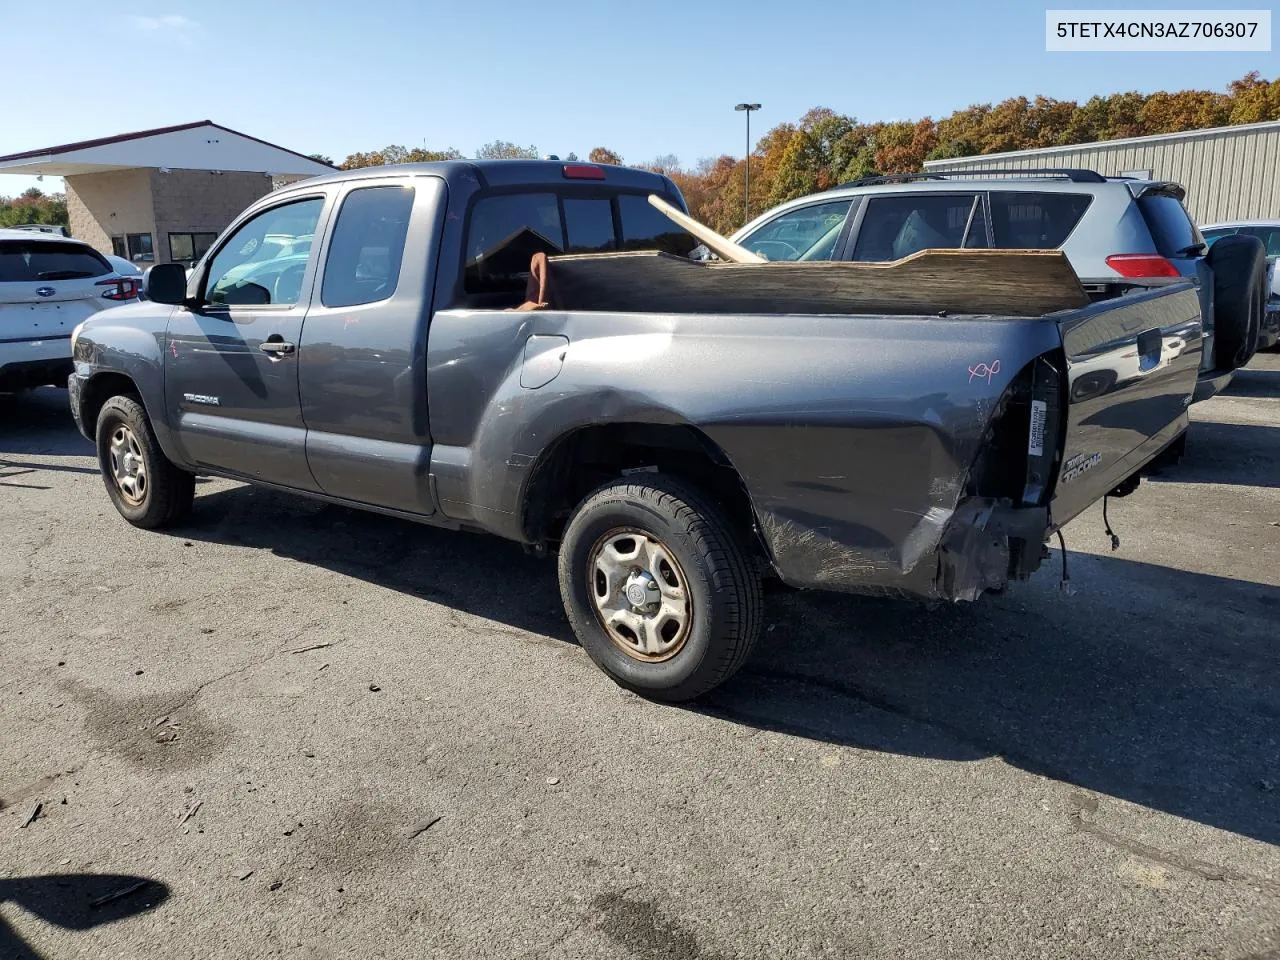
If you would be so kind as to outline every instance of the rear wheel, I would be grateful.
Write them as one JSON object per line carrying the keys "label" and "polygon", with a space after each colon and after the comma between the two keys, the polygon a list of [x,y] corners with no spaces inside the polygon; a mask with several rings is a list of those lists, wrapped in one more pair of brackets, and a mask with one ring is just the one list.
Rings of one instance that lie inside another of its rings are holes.
{"label": "rear wheel", "polygon": [[131,524],[144,528],[157,528],[179,521],[189,513],[194,497],[194,476],[174,466],[162,453],[144,408],[134,397],[116,395],[105,402],[98,416],[95,435],[100,468],[107,491],[118,511]]}
{"label": "rear wheel", "polygon": [[1213,275],[1214,309],[1214,347],[1218,368],[1226,372],[1248,364],[1255,352],[1267,298],[1265,246],[1255,237],[1240,235],[1228,235],[1214,242],[1206,258]]}
{"label": "rear wheel", "polygon": [[763,607],[760,579],[750,554],[720,509],[694,488],[668,477],[655,477],[643,483],[611,482],[584,498],[567,525],[559,553],[559,579],[566,612],[581,644],[597,665],[620,685],[652,699],[676,702],[694,699],[724,682],[744,664],[760,635]]}

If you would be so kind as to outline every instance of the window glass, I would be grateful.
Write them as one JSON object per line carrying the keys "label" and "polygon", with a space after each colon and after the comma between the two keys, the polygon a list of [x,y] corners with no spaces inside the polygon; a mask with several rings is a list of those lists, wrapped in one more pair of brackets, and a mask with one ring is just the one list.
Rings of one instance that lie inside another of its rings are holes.
{"label": "window glass", "polygon": [[216,240],[217,234],[209,232],[203,233],[192,233],[188,232],[176,233],[169,233],[170,259],[174,261],[181,261],[194,262],[202,258]]}
{"label": "window glass", "polygon": [[[899,259],[925,249],[957,249],[964,244],[976,198],[974,194],[935,195],[915,193],[871,198],[860,228],[852,259],[863,261],[890,261]],[[973,235],[973,245],[980,245],[980,230]],[[980,206],[974,217],[977,222],[982,214]]]}
{"label": "window glass", "polygon": [[343,200],[328,251],[321,293],[321,302],[327,307],[343,307],[374,302],[388,298],[394,293],[398,282],[414,194],[413,188],[400,186],[380,186],[354,190]]}
{"label": "window glass", "polygon": [[762,225],[745,238],[740,245],[772,261],[817,260],[831,259],[852,199],[845,199],[808,205],[789,211]]}
{"label": "window glass", "polygon": [[0,282],[28,282],[79,279],[102,276],[113,272],[110,264],[95,250],[85,244],[35,240],[2,240],[0,244]]}
{"label": "window glass", "polygon": [[173,261],[193,260],[193,239],[190,233],[169,233],[170,257]]}
{"label": "window glass", "polygon": [[472,209],[467,231],[464,288],[469,293],[522,292],[528,277],[532,256],[538,252],[555,255],[563,252],[563,229],[557,197],[553,192],[490,195],[479,200]]}
{"label": "window glass", "polygon": [[302,282],[314,233],[323,204],[323,198],[313,198],[281,205],[263,212],[241,226],[218,251],[209,266],[206,285],[206,297],[211,303],[233,305],[294,304],[300,299]]}
{"label": "window glass", "polygon": [[1023,249],[1054,249],[1060,246],[1079,222],[1092,200],[1091,195],[1074,193],[1011,191],[990,193],[991,215],[995,247],[1000,248]]}
{"label": "window glass", "polygon": [[587,253],[609,251],[617,249],[611,202],[608,198],[565,198],[563,202],[565,223],[568,239],[567,253]]}
{"label": "window glass", "polygon": [[1136,202],[1150,230],[1159,254],[1168,257],[1178,256],[1185,248],[1203,241],[1198,231],[1182,204],[1176,197],[1165,194],[1148,194]]}
{"label": "window glass", "polygon": [[127,255],[130,260],[137,261],[154,261],[154,255],[152,235],[148,233],[126,235]]}
{"label": "window glass", "polygon": [[123,258],[127,257],[127,249],[125,244],[125,240],[123,236],[113,236],[111,239],[113,255],[118,256]]}
{"label": "window glass", "polygon": [[1270,257],[1280,255],[1280,227],[1260,227],[1246,227],[1239,230],[1240,233],[1261,239],[1266,248],[1266,255]]}
{"label": "window glass", "polygon": [[634,194],[621,194],[617,197],[620,214],[624,250],[657,250],[686,258],[700,242],[685,231],[648,202],[646,196]]}

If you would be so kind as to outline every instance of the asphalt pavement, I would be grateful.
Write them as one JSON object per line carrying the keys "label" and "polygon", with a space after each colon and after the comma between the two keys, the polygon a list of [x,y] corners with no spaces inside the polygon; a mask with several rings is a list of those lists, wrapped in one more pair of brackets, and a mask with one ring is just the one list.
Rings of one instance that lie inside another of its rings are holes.
{"label": "asphalt pavement", "polygon": [[572,640],[557,594],[554,566],[496,538],[442,531],[222,481],[201,482],[192,522],[167,533],[133,530],[110,507],[89,444],[74,431],[62,390],[0,400],[0,958],[620,958],[1117,958],[1280,959],[1280,354],[1262,354],[1221,397],[1196,406],[1187,459],[1109,507],[1121,548],[1112,552],[1096,507],[1065,529],[1070,592],[1062,590],[1059,550],[1032,580],[976,604],[927,609],[898,601],[782,592],[770,596],[766,639],[739,677],[693,708],[653,705],[612,685]]}

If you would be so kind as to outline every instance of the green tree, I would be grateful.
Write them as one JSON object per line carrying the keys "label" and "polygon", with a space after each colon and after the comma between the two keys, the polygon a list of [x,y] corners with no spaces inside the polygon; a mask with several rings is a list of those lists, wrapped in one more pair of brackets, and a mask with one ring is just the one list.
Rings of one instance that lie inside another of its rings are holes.
{"label": "green tree", "polygon": [[486,144],[477,151],[476,158],[485,160],[496,159],[537,159],[540,155],[536,146],[521,147],[511,142],[498,140]]}

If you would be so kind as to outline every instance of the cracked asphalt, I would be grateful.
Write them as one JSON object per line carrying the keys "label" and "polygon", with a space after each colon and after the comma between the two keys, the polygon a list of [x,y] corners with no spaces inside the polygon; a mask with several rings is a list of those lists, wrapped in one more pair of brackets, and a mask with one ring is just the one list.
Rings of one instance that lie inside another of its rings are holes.
{"label": "cracked asphalt", "polygon": [[1223,396],[1197,406],[1188,458],[1109,509],[1122,548],[1111,553],[1096,507],[1065,530],[1073,595],[1059,590],[1059,551],[1033,580],[977,604],[927,610],[891,600],[773,593],[764,643],[739,678],[695,708],[652,705],[613,686],[570,639],[551,565],[497,539],[440,531],[220,481],[202,482],[192,522],[167,534],[133,530],[110,508],[90,452],[55,389],[0,401],[0,959],[87,958],[695,958],[1170,958],[1276,960],[1280,948],[1280,354],[1262,354]]}

